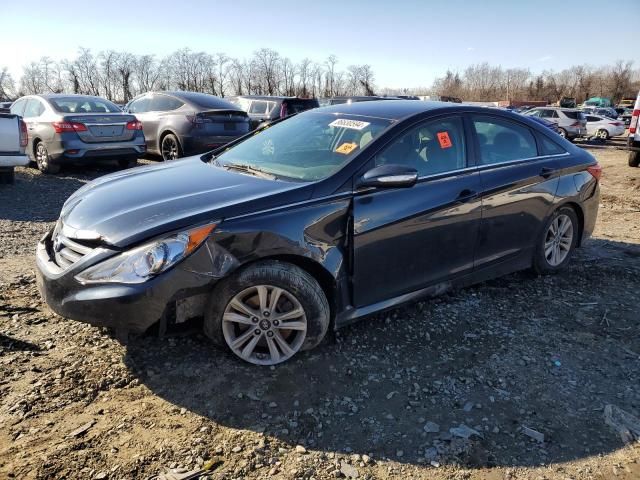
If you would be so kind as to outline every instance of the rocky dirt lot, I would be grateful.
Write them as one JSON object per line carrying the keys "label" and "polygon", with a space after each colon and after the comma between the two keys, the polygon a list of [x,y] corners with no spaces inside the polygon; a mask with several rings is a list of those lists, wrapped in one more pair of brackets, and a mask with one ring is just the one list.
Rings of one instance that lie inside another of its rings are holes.
{"label": "rocky dirt lot", "polygon": [[166,471],[206,467],[208,479],[259,478],[327,478],[532,479],[640,479],[640,443],[626,444],[604,420],[603,408],[610,403],[640,417],[640,289],[640,170],[627,167],[625,153],[611,149],[592,150],[604,167],[601,208],[595,236],[576,255],[567,271],[553,277],[538,277],[522,272],[374,317],[342,330],[313,351],[275,369],[243,365],[230,354],[215,348],[198,332],[176,332],[161,339],[148,334],[122,346],[101,329],[56,317],[39,300],[35,283],[33,253],[37,240],[55,220],[66,197],[87,181],[109,171],[108,167],[86,170],[70,169],[55,177],[44,177],[34,170],[19,169],[15,186],[0,186],[0,479],[146,479]]}

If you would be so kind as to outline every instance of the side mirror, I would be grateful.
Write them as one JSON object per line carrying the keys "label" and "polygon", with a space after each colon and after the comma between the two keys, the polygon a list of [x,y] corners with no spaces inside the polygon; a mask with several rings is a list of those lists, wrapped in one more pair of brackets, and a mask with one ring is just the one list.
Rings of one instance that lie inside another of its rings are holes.
{"label": "side mirror", "polygon": [[386,188],[393,187],[412,187],[416,182],[418,177],[418,173],[415,169],[401,165],[391,164],[375,167],[364,174],[357,183],[357,188],[370,187]]}

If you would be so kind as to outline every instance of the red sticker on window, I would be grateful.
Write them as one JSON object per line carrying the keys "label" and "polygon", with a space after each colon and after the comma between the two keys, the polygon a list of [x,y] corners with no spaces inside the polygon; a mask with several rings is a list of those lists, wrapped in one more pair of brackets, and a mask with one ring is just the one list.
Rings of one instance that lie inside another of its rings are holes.
{"label": "red sticker on window", "polygon": [[443,132],[439,132],[437,133],[437,137],[439,142],[440,148],[444,149],[452,147],[452,143],[448,134],[449,133],[445,131]]}

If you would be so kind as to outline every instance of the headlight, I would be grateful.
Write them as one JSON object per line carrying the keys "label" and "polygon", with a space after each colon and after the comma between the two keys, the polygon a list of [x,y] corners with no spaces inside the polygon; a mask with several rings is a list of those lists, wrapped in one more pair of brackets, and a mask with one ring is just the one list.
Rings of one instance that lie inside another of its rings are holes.
{"label": "headlight", "polygon": [[146,244],[108,259],[81,272],[74,278],[82,283],[102,283],[106,282],[125,283],[141,283],[156,275],[165,271],[186,257],[200,246],[215,227],[215,223],[175,234]]}

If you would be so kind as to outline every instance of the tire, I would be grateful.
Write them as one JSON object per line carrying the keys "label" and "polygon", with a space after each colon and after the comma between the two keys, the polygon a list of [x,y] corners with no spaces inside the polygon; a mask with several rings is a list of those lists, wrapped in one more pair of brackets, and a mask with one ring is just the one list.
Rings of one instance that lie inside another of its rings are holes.
{"label": "tire", "polygon": [[558,135],[559,135],[563,138],[568,138],[566,130],[562,128],[558,128]]}
{"label": "tire", "polygon": [[[578,242],[579,230],[579,222],[575,211],[569,207],[562,207],[553,212],[553,213],[546,222],[536,243],[533,261],[533,269],[538,275],[555,273],[563,269],[567,264],[572,256]],[[571,231],[570,239],[566,236],[562,236],[553,238],[552,224],[557,232],[558,225],[562,226],[565,220],[570,222],[570,227],[565,227]],[[555,250],[558,255],[554,259],[552,250]],[[563,252],[564,256],[562,258],[558,252]],[[565,244],[565,248],[561,247]]]}
{"label": "tire", "polygon": [[[324,292],[316,280],[308,273],[295,265],[278,261],[265,261],[254,264],[222,281],[212,292],[205,310],[204,333],[218,345],[225,346],[244,361],[259,365],[274,365],[288,360],[300,351],[312,349],[324,339],[330,323],[330,307]],[[276,306],[259,313],[260,290],[265,293],[263,305],[268,305],[276,298]],[[290,351],[281,346],[284,339]],[[293,330],[287,329],[285,325],[296,326]],[[239,341],[235,348],[231,345],[234,340]],[[277,343],[275,355],[271,347]],[[289,318],[280,320],[284,316],[292,314]],[[244,334],[247,341],[241,341]],[[246,349],[253,343],[251,350]]]}
{"label": "tire", "polygon": [[137,158],[132,158],[134,159],[122,159],[118,160],[118,164],[120,168],[124,169],[136,167],[137,165]]}
{"label": "tire", "polygon": [[49,174],[57,174],[60,170],[60,165],[55,164],[51,162],[47,149],[45,145],[41,140],[35,146],[35,151],[36,163],[38,168],[42,173]]}
{"label": "tire", "polygon": [[0,170],[0,184],[14,184],[15,178],[15,172],[13,168],[12,168],[4,170]]}
{"label": "tire", "polygon": [[636,151],[631,151],[629,152],[628,161],[628,165],[631,167],[636,167],[640,166],[640,152]]}
{"label": "tire", "polygon": [[160,150],[163,161],[169,161],[177,159],[183,156],[183,151],[181,147],[180,143],[177,137],[173,134],[170,133],[163,136],[161,141]]}
{"label": "tire", "polygon": [[609,135],[607,130],[603,129],[599,129],[596,133],[596,138],[600,139],[598,140],[606,141],[609,139]]}

